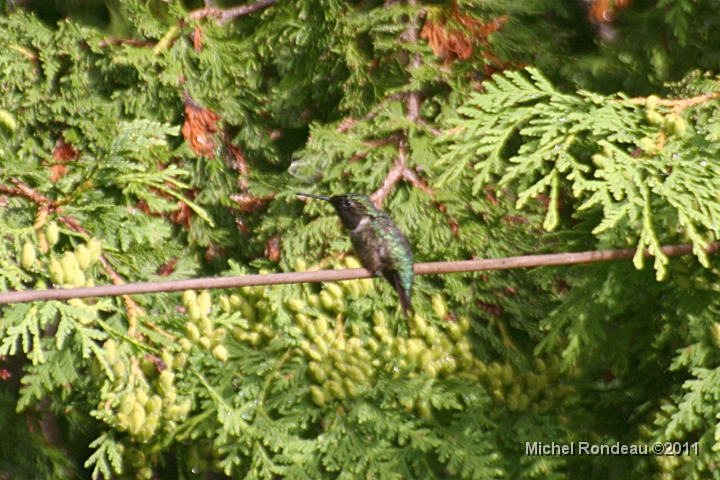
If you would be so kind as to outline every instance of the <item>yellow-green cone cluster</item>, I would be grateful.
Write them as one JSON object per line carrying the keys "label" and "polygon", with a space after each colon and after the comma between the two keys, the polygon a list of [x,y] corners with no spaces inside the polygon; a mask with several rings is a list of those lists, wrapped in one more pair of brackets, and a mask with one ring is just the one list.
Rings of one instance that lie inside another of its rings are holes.
{"label": "yellow-green cone cluster", "polygon": [[[663,448],[667,449],[668,454],[657,454],[652,457],[660,473],[652,477],[664,480],[687,479],[688,475],[686,470],[682,469],[687,463],[694,463],[698,471],[712,472],[716,469],[713,452],[717,451],[717,443],[706,451],[693,443],[697,440],[691,440],[684,428],[680,427],[680,430],[675,432],[675,438],[660,440],[657,436],[667,431],[667,426],[673,420],[670,412],[676,408],[672,402],[664,398],[660,402],[660,408],[649,415],[647,421],[638,427],[639,439],[635,443],[639,445],[644,445],[650,448],[658,442],[662,442]],[[696,478],[707,478],[703,475]],[[706,477],[711,479],[711,474]]]}
{"label": "yellow-green cone cluster", "polygon": [[659,99],[656,95],[648,96],[645,103],[646,117],[649,124],[662,128],[662,133],[658,135],[644,137],[638,141],[638,145],[646,154],[653,155],[657,154],[664,146],[665,140],[665,135],[672,135],[680,138],[684,137],[687,131],[687,125],[683,118],[674,113],[664,114],[660,113],[656,109]]}
{"label": "yellow-green cone cluster", "polygon": [[519,375],[511,365],[494,362],[487,366],[481,362],[477,361],[475,374],[497,402],[503,403],[512,411],[522,412],[529,410],[535,413],[544,413],[550,411],[557,401],[563,399],[574,392],[573,388],[561,382],[558,365],[558,358],[553,354],[544,359],[536,358],[533,365],[533,370]]}
{"label": "yellow-green cone cluster", "polygon": [[[392,369],[397,376],[407,374],[410,378],[423,373],[430,378],[453,375],[471,371],[474,365],[469,343],[463,334],[469,329],[469,320],[464,318],[458,323],[447,322],[448,327],[441,330],[431,325],[418,314],[411,321],[411,338],[391,334],[387,316],[381,311],[377,311],[374,316],[373,336],[364,340],[357,336],[338,335],[331,327],[330,320],[324,314],[312,319],[300,311],[296,315],[297,324],[309,339],[299,346],[309,359],[308,373],[317,384],[310,387],[310,398],[320,406],[330,401],[356,397],[373,384],[377,369]],[[405,406],[410,409],[417,408],[420,413],[430,413],[430,405],[419,400]]]}
{"label": "yellow-green cone cluster", "polygon": [[32,243],[26,242],[23,246],[21,254],[21,264],[25,269],[29,269],[33,267],[35,263],[37,257],[35,247]]}
{"label": "yellow-green cone cluster", "polygon": [[[19,263],[25,270],[43,270],[46,266],[48,276],[54,285],[66,288],[93,286],[93,279],[86,279],[86,273],[100,258],[102,251],[100,241],[94,238],[84,244],[80,244],[76,247],[74,252],[65,251],[61,257],[56,256],[51,249],[59,240],[60,231],[56,222],[49,222],[44,229],[38,229],[38,242],[26,241],[23,245],[19,257]],[[38,243],[41,253],[50,253],[49,262],[46,257],[38,258],[38,252],[36,243]]]}
{"label": "yellow-green cone cluster", "polygon": [[[384,312],[378,310],[373,317],[373,336],[364,339],[353,332],[336,332],[335,327],[340,316],[334,317],[332,308],[324,309],[320,315],[310,315],[304,308],[314,300],[291,299],[287,304],[294,312],[297,325],[308,339],[299,346],[308,360],[308,374],[316,384],[310,387],[309,394],[312,401],[321,406],[334,400],[342,400],[355,397],[372,385],[378,369],[392,369],[396,376],[405,375],[411,378],[422,374],[430,379],[441,378],[459,378],[484,386],[496,401],[503,403],[512,411],[546,412],[556,401],[572,393],[572,388],[559,384],[558,357],[551,356],[544,360],[536,359],[533,371],[519,375],[511,365],[495,363],[488,365],[475,357],[466,334],[470,327],[470,320],[464,316],[455,321],[447,321],[448,307],[442,295],[432,297],[432,309],[440,321],[432,322],[416,314],[409,322],[410,337],[393,334],[388,324],[388,318]],[[418,396],[414,399],[405,399],[402,402],[408,412],[414,410],[426,420],[432,416],[432,406]],[[337,300],[343,290],[335,284],[329,284],[322,290]],[[319,300],[318,305],[325,307]]]}
{"label": "yellow-green cone cluster", "polygon": [[196,291],[189,290],[182,293],[182,300],[189,318],[189,320],[185,325],[185,338],[181,338],[179,342],[183,351],[189,352],[193,345],[197,344],[206,350],[211,351],[214,357],[223,362],[228,361],[228,353],[227,349],[223,343],[227,335],[227,330],[221,327],[215,328],[209,317],[212,307],[212,298],[209,291],[205,290],[196,295]]}
{"label": "yellow-green cone cluster", "polygon": [[6,129],[11,132],[15,131],[17,127],[17,123],[15,117],[9,112],[5,110],[0,110],[0,125]]}
{"label": "yellow-green cone cluster", "polygon": [[347,340],[338,337],[335,331],[329,328],[330,324],[327,318],[323,314],[312,321],[301,313],[297,313],[298,324],[304,331],[308,339],[302,342],[300,347],[311,360],[308,365],[308,371],[311,376],[320,386],[310,386],[310,396],[316,404],[321,405],[333,399],[341,400],[347,398],[354,398],[366,388],[370,383],[375,370],[380,363],[372,360],[372,353],[359,338],[353,337]]}
{"label": "yellow-green cone cluster", "polygon": [[657,96],[652,95],[647,97],[645,105],[646,111],[646,118],[650,124],[662,127],[667,134],[683,137],[687,131],[687,126],[684,120],[676,114],[672,113],[664,115],[656,111],[656,109],[659,99]]}
{"label": "yellow-green cone cluster", "polygon": [[[86,279],[86,273],[88,269],[98,261],[102,253],[102,249],[100,243],[97,239],[92,239],[85,244],[81,244],[77,246],[74,252],[66,251],[59,260],[54,256],[52,256],[48,265],[48,270],[49,276],[53,284],[66,288],[89,286],[94,286],[92,279]],[[46,238],[50,236],[46,231]],[[49,225],[46,230],[50,230]]]}
{"label": "yellow-green cone cluster", "polygon": [[126,462],[130,464],[137,472],[134,478],[138,480],[150,480],[154,478],[151,462],[143,451],[139,449],[132,448],[128,450],[124,458]]}
{"label": "yellow-green cone cluster", "polygon": [[[47,224],[45,228],[44,234],[49,247],[53,247],[57,243],[59,239],[59,227],[57,223],[53,221]],[[99,241],[98,244],[99,247]]]}
{"label": "yellow-green cone cluster", "polygon": [[[461,373],[472,369],[473,357],[470,351],[470,345],[464,334],[470,327],[469,319],[463,317],[457,322],[443,322],[444,328],[438,328],[417,313],[410,321],[410,338],[399,336],[395,337],[390,335],[387,325],[387,320],[383,312],[376,312],[373,319],[374,324],[373,331],[378,341],[385,346],[383,355],[387,358],[399,359],[396,364],[402,370],[411,369],[410,377],[420,373],[424,373],[431,378]],[[433,302],[438,304],[444,301],[440,300]],[[372,340],[369,345],[373,348]]]}
{"label": "yellow-green cone cluster", "polygon": [[102,408],[110,407],[114,412],[114,426],[121,431],[126,431],[139,441],[149,441],[161,425],[168,431],[174,431],[177,427],[176,423],[187,415],[192,407],[192,399],[178,397],[175,385],[175,376],[174,369],[182,368],[187,360],[187,354],[182,352],[175,354],[168,351],[162,351],[161,361],[151,361],[145,358],[138,362],[137,368],[126,364],[127,359],[118,354],[116,341],[110,339],[105,342],[104,346],[107,353],[107,359],[115,375],[114,390],[108,397],[109,405],[103,405]]}
{"label": "yellow-green cone cluster", "polygon": [[265,294],[265,287],[256,286],[254,287],[243,287],[229,297],[221,296],[220,301],[221,307],[226,313],[239,312],[247,327],[240,325],[233,326],[232,336],[239,341],[249,343],[255,347],[276,336],[276,331],[273,326],[271,306]]}
{"label": "yellow-green cone cluster", "polygon": [[[306,295],[305,298],[292,298],[287,303],[288,308],[293,311],[299,313],[305,312],[308,306],[318,309],[327,315],[333,316],[344,312],[346,308],[346,296],[349,294],[356,298],[367,295],[369,291],[373,289],[373,281],[370,279],[358,279],[332,283],[328,283],[323,286],[319,293]],[[344,261],[344,265],[338,263],[334,266],[337,268],[361,268],[360,262],[354,257],[347,257]],[[296,265],[297,271],[302,271],[306,269],[305,263],[299,259]]]}

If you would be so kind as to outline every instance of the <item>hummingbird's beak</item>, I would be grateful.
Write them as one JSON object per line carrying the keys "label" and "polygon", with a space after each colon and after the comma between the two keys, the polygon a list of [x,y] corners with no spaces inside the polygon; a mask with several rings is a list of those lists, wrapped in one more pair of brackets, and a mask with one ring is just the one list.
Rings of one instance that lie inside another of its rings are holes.
{"label": "hummingbird's beak", "polygon": [[303,193],[298,193],[298,196],[310,197],[320,199],[327,201],[331,201],[330,197],[318,195]]}

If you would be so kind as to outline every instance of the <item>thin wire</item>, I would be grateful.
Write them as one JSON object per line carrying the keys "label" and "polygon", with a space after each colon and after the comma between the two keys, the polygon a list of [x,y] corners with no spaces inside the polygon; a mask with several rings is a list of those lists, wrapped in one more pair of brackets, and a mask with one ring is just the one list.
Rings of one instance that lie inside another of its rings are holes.
{"label": "thin wire", "polygon": [[[336,281],[373,277],[371,272],[363,268],[351,269],[280,273],[261,275],[180,280],[61,289],[15,291],[0,293],[0,304],[5,304],[49,300],[65,300],[75,298],[114,296],[205,289],[233,288],[247,286]],[[522,256],[494,259],[425,263],[415,264],[414,271],[416,275],[441,274],[522,268],[590,263],[633,258],[637,249],[624,249]],[[678,256],[692,253],[693,245],[687,244],[661,247],[662,252],[668,256]],[[717,252],[720,247],[720,243],[711,243],[704,251],[709,254]],[[651,256],[646,248],[645,257]]]}

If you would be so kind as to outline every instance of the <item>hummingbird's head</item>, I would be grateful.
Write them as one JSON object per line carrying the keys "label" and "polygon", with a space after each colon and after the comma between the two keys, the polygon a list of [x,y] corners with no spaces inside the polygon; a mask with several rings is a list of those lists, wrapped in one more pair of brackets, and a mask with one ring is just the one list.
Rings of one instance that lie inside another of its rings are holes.
{"label": "hummingbird's head", "polygon": [[298,195],[322,199],[330,202],[335,208],[339,215],[344,226],[349,230],[355,229],[363,218],[367,217],[375,207],[366,195],[354,193],[347,193],[330,197],[307,194],[300,194]]}

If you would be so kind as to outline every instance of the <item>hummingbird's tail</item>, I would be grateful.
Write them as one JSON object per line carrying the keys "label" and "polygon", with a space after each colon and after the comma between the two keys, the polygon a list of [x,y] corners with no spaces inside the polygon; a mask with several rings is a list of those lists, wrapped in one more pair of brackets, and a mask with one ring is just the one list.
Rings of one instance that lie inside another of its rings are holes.
{"label": "hummingbird's tail", "polygon": [[400,302],[402,308],[406,318],[408,318],[409,314],[413,312],[411,301],[409,295],[409,291],[404,290],[400,276],[397,272],[392,272],[392,282],[395,289],[397,291]]}

